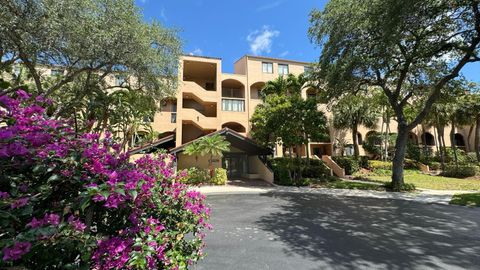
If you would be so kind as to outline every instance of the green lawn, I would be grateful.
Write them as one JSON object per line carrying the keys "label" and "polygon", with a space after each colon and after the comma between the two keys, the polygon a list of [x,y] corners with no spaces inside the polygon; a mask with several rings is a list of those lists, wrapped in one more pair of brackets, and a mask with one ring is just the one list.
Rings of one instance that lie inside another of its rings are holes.
{"label": "green lawn", "polygon": [[467,194],[455,194],[452,198],[450,202],[450,204],[460,205],[467,206],[473,206],[480,207],[480,193],[471,193]]}
{"label": "green lawn", "polygon": [[328,182],[324,182],[313,184],[312,183],[312,187],[322,187],[327,188],[344,189],[348,189],[369,190],[385,190],[385,188],[381,185],[373,183],[366,183],[349,181],[337,180],[336,181]]}
{"label": "green lawn", "polygon": [[[430,189],[439,190],[480,190],[480,179],[463,179],[453,178],[438,176],[434,176],[423,174],[417,171],[405,170],[405,182],[407,183],[414,184],[418,188]],[[363,177],[369,180],[379,182],[386,183],[391,181],[391,175],[369,175]]]}

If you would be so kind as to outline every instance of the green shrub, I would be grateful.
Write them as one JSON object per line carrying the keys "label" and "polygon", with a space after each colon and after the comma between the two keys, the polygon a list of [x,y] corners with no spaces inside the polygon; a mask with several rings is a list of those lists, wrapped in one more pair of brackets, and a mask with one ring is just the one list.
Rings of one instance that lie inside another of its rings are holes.
{"label": "green shrub", "polygon": [[214,172],[214,176],[211,179],[211,183],[212,183],[216,185],[225,185],[227,181],[227,173],[226,169],[220,168],[216,168]]}
{"label": "green shrub", "polygon": [[405,169],[416,170],[420,170],[420,165],[421,165],[418,161],[410,159],[405,159],[404,162],[404,167]]}
{"label": "green shrub", "polygon": [[420,147],[417,145],[413,143],[409,142],[407,145],[406,153],[406,157],[409,159],[411,159],[417,161],[421,161],[422,156]]}
{"label": "green shrub", "polygon": [[369,166],[369,157],[367,156],[360,156],[358,161],[359,163],[360,168],[368,168]]}
{"label": "green shrub", "polygon": [[359,161],[354,157],[337,157],[332,157],[332,159],[341,167],[345,169],[345,173],[348,175],[351,175],[358,171],[360,168]]}
{"label": "green shrub", "polygon": [[183,183],[191,185],[198,185],[204,183],[209,183],[210,181],[210,175],[208,170],[203,169],[196,167],[192,167],[187,170],[188,172],[187,176],[181,180]]}
{"label": "green shrub", "polygon": [[[292,186],[301,186],[310,184],[302,180],[303,178],[306,179],[310,178],[315,179],[324,179],[330,175],[330,169],[320,160],[314,159],[310,159],[309,165],[307,159],[301,159],[279,158],[275,158],[268,161],[274,173],[274,182],[279,185]],[[295,180],[291,178],[296,174],[299,179]]]}
{"label": "green shrub", "polygon": [[429,165],[430,170],[440,170],[441,168],[441,163],[439,162],[431,162]]}
{"label": "green shrub", "polygon": [[469,165],[461,165],[457,166],[453,165],[446,165],[444,170],[441,174],[441,175],[446,177],[463,178],[471,177],[476,175],[478,169],[477,166]]}
{"label": "green shrub", "polygon": [[384,161],[374,160],[370,160],[369,163],[369,168],[370,168],[375,171],[376,170],[391,170],[392,168],[392,162]]}

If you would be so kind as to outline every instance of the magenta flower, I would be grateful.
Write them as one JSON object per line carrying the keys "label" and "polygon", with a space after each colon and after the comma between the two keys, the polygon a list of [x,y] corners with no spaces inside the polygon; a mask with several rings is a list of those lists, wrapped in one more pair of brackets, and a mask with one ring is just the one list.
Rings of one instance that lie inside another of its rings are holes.
{"label": "magenta flower", "polygon": [[9,193],[7,192],[0,191],[0,199],[3,199],[4,200],[9,198]]}
{"label": "magenta flower", "polygon": [[31,227],[32,229],[37,228],[41,226],[43,226],[43,220],[38,220],[34,217],[26,226],[27,227]]}
{"label": "magenta flower", "polygon": [[16,242],[13,247],[5,247],[3,250],[3,261],[7,261],[12,260],[14,261],[20,259],[21,257],[29,252],[31,248],[31,243],[29,242]]}
{"label": "magenta flower", "polygon": [[74,229],[80,232],[83,232],[86,228],[87,226],[77,218],[76,219],[73,215],[68,218],[68,220],[69,224],[73,226]]}
{"label": "magenta flower", "polygon": [[16,92],[17,96],[21,99],[28,99],[32,96],[25,91],[20,89],[21,90],[17,90]]}
{"label": "magenta flower", "polygon": [[60,216],[56,214],[45,214],[44,219],[43,217],[43,222],[44,224],[48,224],[56,226],[60,223]]}
{"label": "magenta flower", "polygon": [[11,209],[15,209],[20,208],[28,204],[29,199],[27,197],[23,197],[23,198],[18,199],[12,203],[11,204]]}

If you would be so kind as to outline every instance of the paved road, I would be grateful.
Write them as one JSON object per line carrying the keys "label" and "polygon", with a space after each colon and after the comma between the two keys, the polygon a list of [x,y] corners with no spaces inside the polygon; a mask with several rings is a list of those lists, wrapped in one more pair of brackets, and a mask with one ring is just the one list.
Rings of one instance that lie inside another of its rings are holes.
{"label": "paved road", "polygon": [[383,269],[480,269],[480,209],[473,209],[455,206],[435,205],[398,200],[354,197],[343,197],[320,194],[310,194],[271,192],[263,194],[242,194],[208,195],[207,199],[212,207],[212,221],[215,230],[208,234],[206,251],[209,255],[193,269],[211,270],[248,269]]}

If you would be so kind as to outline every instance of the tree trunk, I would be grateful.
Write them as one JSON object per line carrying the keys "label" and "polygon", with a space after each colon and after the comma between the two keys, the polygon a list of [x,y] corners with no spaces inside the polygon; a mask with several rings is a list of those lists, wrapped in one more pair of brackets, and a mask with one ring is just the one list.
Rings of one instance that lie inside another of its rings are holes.
{"label": "tree trunk", "polygon": [[437,133],[435,135],[439,142],[437,145],[437,150],[440,156],[441,166],[442,170],[444,167],[444,157],[443,152],[441,146],[441,144],[439,128],[437,125],[434,127],[434,131]]}
{"label": "tree trunk", "polygon": [[309,139],[307,135],[306,138],[306,160],[308,167],[310,164],[310,152]]}
{"label": "tree trunk", "polygon": [[480,115],[476,120],[475,140],[474,142],[475,150],[478,162],[480,162]]}
{"label": "tree trunk", "polygon": [[355,125],[352,129],[352,138],[354,146],[354,154],[355,158],[357,158],[359,157],[359,153],[358,136],[358,127],[356,126]]}
{"label": "tree trunk", "polygon": [[392,187],[394,191],[400,191],[404,183],[404,176],[403,178],[404,171],[403,166],[404,168],[404,162],[408,137],[408,133],[409,131],[407,125],[404,123],[399,123],[398,128],[398,135],[396,140],[394,158],[393,156],[392,179]]}
{"label": "tree trunk", "polygon": [[455,139],[455,122],[452,118],[451,125],[450,137],[451,143],[451,147],[453,151],[454,155],[454,159],[456,167],[458,167],[458,159],[456,146]]}
{"label": "tree trunk", "polygon": [[475,128],[475,125],[473,124],[471,125],[470,126],[470,127],[467,139],[468,151],[472,151],[472,148],[474,151],[475,147],[474,146],[473,148],[470,142],[471,142],[472,135]]}

